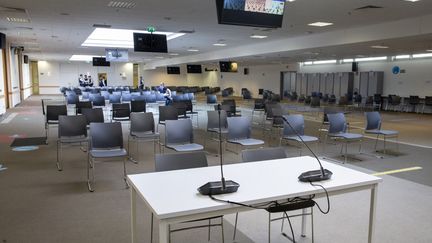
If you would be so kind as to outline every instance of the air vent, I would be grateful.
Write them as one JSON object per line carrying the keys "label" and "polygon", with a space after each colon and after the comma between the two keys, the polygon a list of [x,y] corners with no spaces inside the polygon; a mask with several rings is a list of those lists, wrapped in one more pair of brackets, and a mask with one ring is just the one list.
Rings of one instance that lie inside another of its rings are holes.
{"label": "air vent", "polygon": [[20,23],[28,23],[31,21],[27,18],[23,18],[11,17],[6,17],[7,21],[11,22]]}
{"label": "air vent", "polygon": [[30,21],[30,17],[29,17],[27,12],[25,9],[0,6],[0,16],[5,16],[7,21],[15,23],[29,23]]}
{"label": "air vent", "polygon": [[196,32],[194,31],[196,30],[180,30],[179,33],[191,34]]}
{"label": "air vent", "polygon": [[112,26],[111,25],[103,24],[93,24],[93,27],[98,28],[111,28]]}
{"label": "air vent", "polygon": [[380,9],[384,7],[372,5],[368,5],[366,6],[360,7],[355,9],[355,11],[363,10],[376,9]]}
{"label": "air vent", "polygon": [[115,1],[111,1],[108,3],[108,7],[117,8],[131,9],[135,7],[136,5],[136,3],[132,2],[127,2]]}

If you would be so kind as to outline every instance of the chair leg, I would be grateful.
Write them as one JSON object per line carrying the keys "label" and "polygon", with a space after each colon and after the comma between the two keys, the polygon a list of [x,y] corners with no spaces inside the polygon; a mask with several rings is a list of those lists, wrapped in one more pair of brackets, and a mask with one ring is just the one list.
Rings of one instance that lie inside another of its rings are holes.
{"label": "chair leg", "polygon": [[129,187],[129,184],[127,182],[127,178],[126,163],[127,157],[123,158],[123,168],[124,178],[123,178],[126,185],[126,189],[130,188]]}
{"label": "chair leg", "polygon": [[151,214],[151,226],[150,239],[150,243],[153,243],[153,226],[154,228],[153,218],[154,216],[152,212]]}
{"label": "chair leg", "polygon": [[222,216],[221,218],[221,229],[222,243],[226,242],[225,241],[224,236],[224,221]]}
{"label": "chair leg", "polygon": [[57,163],[56,163],[58,171],[62,171],[61,156],[61,149],[62,149],[60,140],[58,140],[57,143]]}
{"label": "chair leg", "polygon": [[88,189],[90,192],[94,192],[94,190],[92,184],[94,185],[95,180],[94,171],[94,162],[93,165],[91,167],[92,172],[91,175],[92,173],[91,177],[92,175],[92,180],[90,180],[90,171],[91,159],[89,155],[88,159],[87,168],[87,179]]}
{"label": "chair leg", "polygon": [[313,211],[313,207],[311,207],[311,231],[312,239],[312,243],[314,243],[314,222]]}
{"label": "chair leg", "polygon": [[345,158],[344,163],[347,163],[347,150],[348,144],[346,141],[345,146]]}
{"label": "chair leg", "polygon": [[384,150],[383,151],[385,155],[386,153],[386,137],[384,134],[383,138],[384,136],[383,141]]}
{"label": "chair leg", "polygon": [[236,213],[236,215],[234,229],[233,237],[233,241],[235,241],[236,237],[237,228],[238,218],[238,213]]}
{"label": "chair leg", "polygon": [[269,217],[268,224],[268,243],[272,242],[271,241],[271,215],[272,214],[268,213]]}
{"label": "chair leg", "polygon": [[375,151],[377,151],[377,145],[379,137],[379,135],[377,135],[375,145],[374,149],[375,147]]}

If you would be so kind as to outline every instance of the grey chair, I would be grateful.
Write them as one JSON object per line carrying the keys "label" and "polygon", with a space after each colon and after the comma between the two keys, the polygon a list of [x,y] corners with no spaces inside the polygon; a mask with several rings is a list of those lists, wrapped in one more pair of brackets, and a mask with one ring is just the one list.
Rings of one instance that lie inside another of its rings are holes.
{"label": "grey chair", "polygon": [[[178,153],[172,154],[155,154],[155,171],[158,172],[178,170],[182,170],[195,168],[206,167],[208,166],[206,155],[204,151],[199,151],[197,152]],[[221,227],[222,237],[222,242],[224,242],[223,216],[215,216],[215,217],[200,219],[192,221],[184,222],[185,223],[205,221],[209,221],[204,225],[193,226],[187,227],[182,227],[174,229],[171,229],[171,225],[168,226],[169,230],[169,242],[171,242],[171,233],[197,228],[208,227],[208,241],[210,241],[210,228],[216,226]],[[151,236],[150,242],[153,243],[153,213],[151,219]],[[220,219],[220,223],[212,223],[212,219]],[[178,121],[184,121],[183,119]]]}
{"label": "grey chair", "polygon": [[252,130],[251,126],[251,122],[250,118],[246,117],[229,117],[228,119],[227,117],[228,130],[227,139],[227,143],[235,144],[241,146],[241,147],[246,146],[253,146],[260,145],[264,144],[264,141],[257,139],[251,138],[251,134]]}
{"label": "grey chair", "polygon": [[125,182],[127,188],[129,187],[126,180],[127,173],[126,172],[126,168],[127,152],[123,145],[123,137],[121,123],[117,122],[112,123],[90,123],[90,143],[88,155],[87,172],[87,182],[89,191],[94,192],[95,177],[94,173],[95,163],[97,159],[102,160],[111,158],[123,160],[123,178]]}
{"label": "grey chair", "polygon": [[92,108],[93,106],[91,101],[79,101],[78,103],[77,101],[76,108],[76,114],[82,114],[82,109],[85,108]]}
{"label": "grey chair", "polygon": [[[296,243],[293,229],[290,218],[311,215],[312,241],[314,243],[314,235],[313,212],[313,207],[316,203],[312,200],[308,200],[300,202],[290,202],[290,209],[282,210],[277,208],[277,204],[270,205],[267,210],[269,214],[268,229],[268,242],[271,243],[271,236],[270,231],[271,227],[271,223],[278,220],[282,220],[282,224],[281,231],[282,235]],[[281,159],[287,158],[287,156],[284,149],[280,147],[274,148],[268,148],[248,150],[242,150],[242,162],[255,162],[268,160]],[[284,220],[287,219],[290,226],[291,233],[292,237],[288,237],[283,231],[284,227]],[[235,241],[237,229],[238,221],[238,213],[236,213],[234,232],[233,237],[233,241]],[[287,211],[288,212],[298,210],[302,210],[302,213],[292,215],[288,215]],[[273,213],[283,213],[282,217],[271,218]],[[307,212],[307,209],[310,209],[310,212]],[[301,236],[305,237],[304,235]]]}
{"label": "grey chair", "polygon": [[[211,139],[215,141],[219,142],[219,137],[214,138],[214,136],[212,139],[212,135],[219,135],[219,116],[218,111],[207,111],[207,132],[211,135],[209,136],[205,136],[204,141],[204,147],[206,147],[206,145],[207,139]],[[225,110],[221,110],[220,112],[221,135],[226,135],[228,132],[227,114]]]}
{"label": "grey chair", "polygon": [[45,127],[46,138],[48,139],[49,131],[49,127],[54,125],[58,125],[59,121],[59,116],[66,116],[67,114],[67,106],[65,105],[47,105],[46,108]]}
{"label": "grey chair", "polygon": [[109,97],[109,103],[112,104],[117,104],[121,103],[121,94],[111,94]]}
{"label": "grey chair", "polygon": [[116,103],[112,104],[112,113],[111,120],[120,121],[125,121],[130,120],[130,116],[131,110],[130,112],[130,107],[129,103],[125,103],[119,104]]}
{"label": "grey chair", "polygon": [[317,137],[305,135],[304,131],[305,127],[305,123],[303,115],[295,114],[297,115],[287,115],[283,117],[288,121],[291,126],[291,128],[288,124],[284,123],[282,136],[280,137],[279,146],[281,146],[283,140],[297,142],[300,146],[299,145],[300,150],[300,154],[301,156],[303,143],[318,142],[319,140]]}
{"label": "grey chair", "polygon": [[[57,147],[57,159],[56,163],[58,171],[62,171],[63,168],[62,163],[62,144],[77,144],[88,143],[87,132],[87,121],[85,117],[81,115],[75,116],[70,116],[60,115],[59,118],[58,134]],[[85,152],[87,150],[81,149]]]}
{"label": "grey chair", "polygon": [[165,146],[178,152],[198,151],[205,149],[202,145],[194,143],[192,121],[189,119],[183,119],[179,120],[166,120],[165,142]]}
{"label": "grey chair", "polygon": [[[172,106],[159,106],[159,120],[158,125],[163,125],[165,126],[166,121],[169,120],[178,120],[178,112],[176,108]],[[157,125],[157,129],[158,131],[158,127]]]}
{"label": "grey chair", "polygon": [[146,104],[145,100],[131,100],[130,104],[131,106],[131,112],[146,112]]}
{"label": "grey chair", "polygon": [[149,112],[150,113],[131,113],[130,126],[130,132],[128,138],[128,143],[129,159],[135,163],[138,162],[133,158],[131,154],[130,145],[131,141],[135,141],[136,145],[136,152],[139,153],[138,144],[143,141],[148,141],[154,143],[154,153],[156,153],[156,143],[159,144],[159,151],[161,151],[160,142],[160,134],[155,131],[155,127],[153,113]]}
{"label": "grey chair", "polygon": [[361,143],[363,136],[362,134],[352,133],[347,132],[348,126],[345,117],[346,116],[342,113],[336,113],[332,114],[327,114],[328,119],[329,123],[328,137],[337,141],[342,141],[342,148],[343,150],[343,145],[345,145],[345,151],[343,155],[345,159],[344,162],[345,164],[347,161],[347,151],[348,143],[357,142],[359,142],[359,153],[361,150]]}
{"label": "grey chair", "polygon": [[[386,153],[386,139],[389,138],[394,138],[398,139],[399,132],[398,131],[390,130],[382,130],[381,128],[382,122],[381,117],[379,112],[365,112],[366,122],[365,134],[377,135],[376,136],[375,151],[377,151],[377,145],[379,137],[379,136],[383,136],[383,144],[384,148],[383,152]],[[397,147],[397,150],[399,150],[398,142],[396,143]]]}
{"label": "grey chair", "polygon": [[85,116],[87,123],[88,127],[90,124],[91,123],[104,123],[104,118],[103,109],[101,108],[83,108],[82,111],[81,110],[83,116]]}
{"label": "grey chair", "polygon": [[93,98],[92,103],[94,107],[103,107],[101,108],[105,107],[106,103],[105,99],[104,97],[99,95],[95,95]]}

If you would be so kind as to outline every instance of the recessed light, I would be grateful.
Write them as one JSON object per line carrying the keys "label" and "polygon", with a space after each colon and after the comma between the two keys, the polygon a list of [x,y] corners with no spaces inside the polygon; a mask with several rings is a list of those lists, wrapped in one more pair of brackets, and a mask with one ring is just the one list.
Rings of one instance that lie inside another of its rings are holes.
{"label": "recessed light", "polygon": [[297,0],[295,0],[286,0],[286,2],[293,2]]}
{"label": "recessed light", "polygon": [[193,52],[198,52],[199,50],[198,49],[190,48],[186,51]]}
{"label": "recessed light", "polygon": [[180,54],[176,53],[169,53],[169,55],[174,56],[178,56]]}
{"label": "recessed light", "polygon": [[309,26],[322,27],[333,25],[333,23],[327,22],[316,22],[308,24]]}
{"label": "recessed light", "polygon": [[388,46],[380,45],[373,45],[375,46],[371,46],[371,48],[380,49],[388,49],[389,47]]}
{"label": "recessed light", "polygon": [[216,43],[212,45],[217,46],[221,46],[222,47],[228,45],[224,43]]}
{"label": "recessed light", "polygon": [[269,36],[261,35],[254,35],[256,34],[252,35],[251,34],[250,38],[259,39],[263,39],[268,37]]}

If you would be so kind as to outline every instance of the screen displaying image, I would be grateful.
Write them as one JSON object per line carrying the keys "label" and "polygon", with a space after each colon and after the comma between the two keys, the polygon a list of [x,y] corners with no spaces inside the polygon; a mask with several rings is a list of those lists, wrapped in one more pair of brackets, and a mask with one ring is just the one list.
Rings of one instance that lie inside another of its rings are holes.
{"label": "screen displaying image", "polygon": [[128,62],[128,50],[126,49],[106,49],[106,59],[107,61],[116,62]]}
{"label": "screen displaying image", "polygon": [[245,11],[252,12],[272,14],[279,15],[283,15],[284,9],[285,0],[225,0],[224,3],[224,7],[225,9]]}

